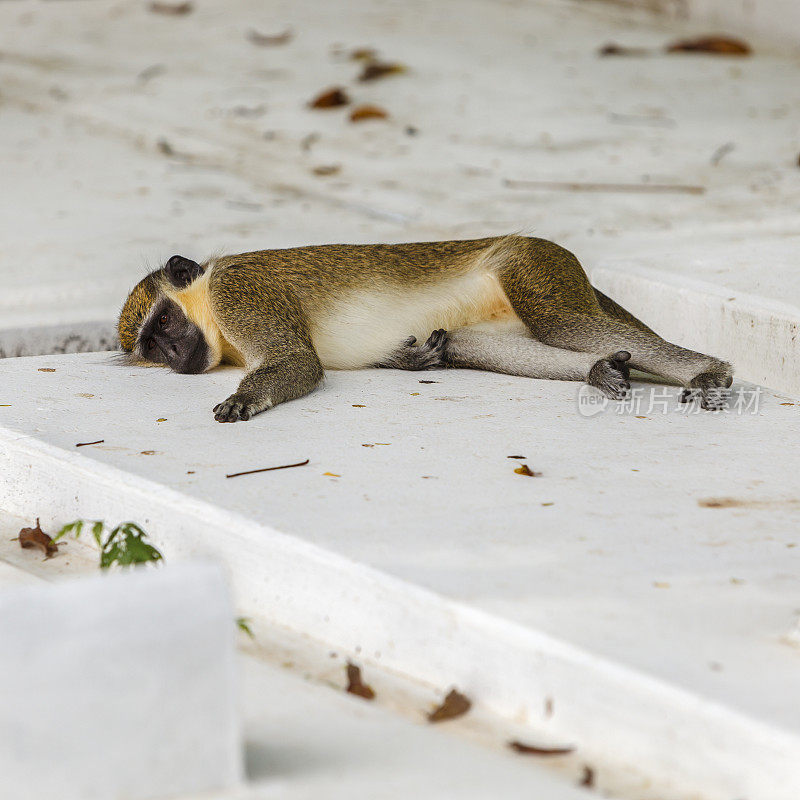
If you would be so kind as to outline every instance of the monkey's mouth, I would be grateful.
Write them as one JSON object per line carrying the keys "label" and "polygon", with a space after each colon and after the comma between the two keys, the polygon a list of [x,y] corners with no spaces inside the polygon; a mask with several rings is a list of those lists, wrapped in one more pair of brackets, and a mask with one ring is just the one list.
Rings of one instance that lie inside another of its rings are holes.
{"label": "monkey's mouth", "polygon": [[209,361],[208,356],[208,349],[204,337],[201,335],[197,337],[197,343],[189,355],[185,358],[176,370],[181,374],[198,374],[203,372],[207,369]]}

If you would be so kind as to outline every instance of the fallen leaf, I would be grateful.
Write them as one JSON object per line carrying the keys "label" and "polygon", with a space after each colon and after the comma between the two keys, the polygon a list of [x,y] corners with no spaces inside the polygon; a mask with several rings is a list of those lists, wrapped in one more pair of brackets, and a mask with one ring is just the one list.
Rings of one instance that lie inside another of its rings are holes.
{"label": "fallen leaf", "polygon": [[384,119],[389,117],[388,113],[380,107],[373,105],[363,105],[356,108],[350,113],[350,122],[358,122],[370,119]]}
{"label": "fallen leaf", "polygon": [[53,373],[57,370],[53,368],[38,368],[38,371],[48,373]]}
{"label": "fallen leaf", "polygon": [[543,474],[540,472],[535,472],[530,469],[527,464],[521,464],[518,468],[514,469],[514,473],[526,476],[533,477],[539,477]]}
{"label": "fallen leaf", "polygon": [[622,46],[615,43],[609,43],[598,49],[598,54],[603,57],[608,56],[634,56],[639,57],[649,55],[651,51],[646,48]]}
{"label": "fallen leaf", "polygon": [[366,407],[365,405],[355,404],[353,404],[352,407],[358,408],[362,408]]}
{"label": "fallen leaf", "polygon": [[582,778],[579,785],[583,787],[590,788],[594,787],[595,783],[595,772],[593,768],[587,765],[584,765]]}
{"label": "fallen leaf", "polygon": [[156,1],[150,3],[149,10],[154,13],[173,16],[181,16],[189,14],[193,9],[193,5],[191,2],[169,3]]}
{"label": "fallen leaf", "polygon": [[291,41],[293,37],[293,31],[288,27],[283,33],[271,35],[264,34],[252,29],[247,32],[246,37],[248,41],[255,45],[266,47],[284,45]]}
{"label": "fallen leaf", "polygon": [[461,716],[467,713],[471,707],[471,702],[467,697],[456,690],[452,689],[445,698],[442,704],[428,714],[427,718],[429,722],[438,722],[453,719]]}
{"label": "fallen leaf", "polygon": [[141,451],[141,453],[139,454],[146,455],[155,455],[156,453],[156,451],[152,450],[144,450],[146,451]]}
{"label": "fallen leaf", "polygon": [[74,447],[80,447],[98,444],[104,443],[106,441],[104,440],[95,440],[97,441],[76,443]]}
{"label": "fallen leaf", "polygon": [[156,421],[160,423],[168,420],[166,419],[168,418],[158,418]]}
{"label": "fallen leaf", "polygon": [[409,394],[411,395],[409,396],[418,396],[421,394],[418,392],[414,392]]}
{"label": "fallen leaf", "polygon": [[781,406],[794,406],[795,404],[796,403],[788,402],[783,402],[785,403],[780,403]]}
{"label": "fallen leaf", "polygon": [[390,63],[375,61],[369,61],[365,64],[361,73],[358,78],[359,81],[366,82],[382,78],[396,74],[401,74],[407,71],[404,65],[397,63]]}
{"label": "fallen leaf", "polygon": [[541,506],[546,507],[555,505],[554,504],[554,502],[543,502],[542,501]]}
{"label": "fallen leaf", "polygon": [[341,477],[341,475],[339,474],[334,473],[330,472],[324,472],[323,475],[326,476],[337,477]]}
{"label": "fallen leaf", "polygon": [[316,175],[321,176],[328,176],[338,174],[341,170],[341,165],[337,164],[331,165],[321,165],[313,168],[312,172]]}
{"label": "fallen leaf", "polygon": [[353,694],[368,700],[374,699],[375,693],[373,689],[362,680],[360,667],[348,661],[346,668],[348,683],[346,690],[348,693]]}
{"label": "fallen leaf", "polygon": [[373,448],[374,446],[374,444],[370,444],[366,443],[361,446],[364,447]]}
{"label": "fallen leaf", "polygon": [[546,756],[551,756],[566,755],[572,753],[576,749],[572,746],[558,747],[542,747],[523,743],[518,741],[509,742],[509,747],[518,753],[523,754]]}
{"label": "fallen leaf", "polygon": [[349,104],[350,99],[344,89],[339,87],[334,87],[320,94],[309,103],[310,107],[316,109],[325,109],[338,107]]}
{"label": "fallen leaf", "polygon": [[749,45],[741,40],[723,36],[702,36],[697,38],[676,41],[666,47],[667,53],[684,52],[695,52],[722,55],[745,56],[751,54],[751,49]]}
{"label": "fallen leaf", "polygon": [[38,548],[45,554],[45,559],[52,558],[58,551],[58,544],[55,543],[52,538],[41,529],[39,517],[36,518],[36,528],[22,528],[19,533],[17,538],[21,547],[25,549]]}
{"label": "fallen leaf", "polygon": [[96,395],[89,393],[80,393],[76,395],[78,397],[87,398],[87,399],[96,397],[94,396]]}
{"label": "fallen leaf", "polygon": [[359,48],[352,50],[349,57],[353,60],[359,60],[374,61],[377,55],[377,51],[371,48]]}
{"label": "fallen leaf", "polygon": [[190,470],[189,472],[188,470],[186,474],[195,474],[195,471],[194,470]]}

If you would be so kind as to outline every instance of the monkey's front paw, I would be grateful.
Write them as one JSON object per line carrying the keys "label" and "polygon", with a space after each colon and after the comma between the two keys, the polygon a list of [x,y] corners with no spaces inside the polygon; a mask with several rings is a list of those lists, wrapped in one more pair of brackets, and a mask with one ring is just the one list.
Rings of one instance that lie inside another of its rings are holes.
{"label": "monkey's front paw", "polygon": [[253,416],[269,407],[269,403],[257,403],[241,394],[234,394],[222,403],[216,405],[213,409],[216,421],[221,422],[228,422],[247,421]]}
{"label": "monkey's front paw", "polygon": [[702,373],[691,380],[688,388],[683,390],[680,397],[680,403],[686,403],[700,398],[701,406],[704,410],[717,411],[728,409],[730,394],[730,388],[732,381],[732,367],[726,362],[720,362],[715,367],[708,371]]}
{"label": "monkey's front paw", "polygon": [[597,388],[610,398],[616,400],[623,400],[630,389],[629,377],[630,373],[628,362],[631,356],[628,351],[620,350],[607,358],[597,361],[591,369],[587,378],[587,383]]}
{"label": "monkey's front paw", "polygon": [[400,348],[379,365],[397,369],[414,370],[425,370],[434,369],[446,366],[446,350],[448,338],[446,330],[440,329],[433,332],[423,345],[417,345],[415,336],[409,337]]}

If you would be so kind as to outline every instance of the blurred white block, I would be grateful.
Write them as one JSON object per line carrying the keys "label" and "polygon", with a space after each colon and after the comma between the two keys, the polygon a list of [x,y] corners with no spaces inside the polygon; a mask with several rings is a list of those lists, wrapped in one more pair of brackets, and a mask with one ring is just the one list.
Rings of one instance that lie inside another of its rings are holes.
{"label": "blurred white block", "polygon": [[235,707],[234,612],[221,569],[211,564],[190,564],[64,583],[18,588],[0,594],[0,795],[17,800],[86,800],[90,798],[138,800],[233,786],[242,778],[239,722]]}

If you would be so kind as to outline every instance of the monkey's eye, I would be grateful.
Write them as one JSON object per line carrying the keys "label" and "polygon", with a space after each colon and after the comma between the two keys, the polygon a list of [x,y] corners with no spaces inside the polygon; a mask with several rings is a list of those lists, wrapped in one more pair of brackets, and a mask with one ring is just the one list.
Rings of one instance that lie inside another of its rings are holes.
{"label": "monkey's eye", "polygon": [[148,338],[147,343],[146,343],[148,351],[152,351],[155,347],[156,345],[155,338],[152,337]]}
{"label": "monkey's eye", "polygon": [[160,316],[159,320],[159,324],[162,326],[166,325],[166,324],[168,320],[168,313],[164,313]]}

